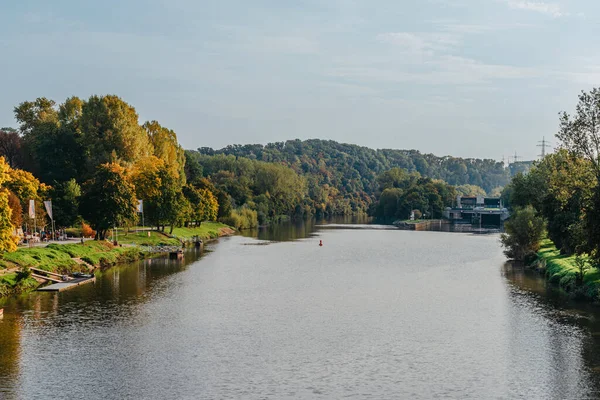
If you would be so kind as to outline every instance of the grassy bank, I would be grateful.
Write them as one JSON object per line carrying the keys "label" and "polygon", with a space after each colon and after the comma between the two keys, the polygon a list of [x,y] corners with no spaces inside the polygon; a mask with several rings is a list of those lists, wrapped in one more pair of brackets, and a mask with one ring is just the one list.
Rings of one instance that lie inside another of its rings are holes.
{"label": "grassy bank", "polygon": [[214,222],[205,222],[201,226],[192,228],[175,228],[172,237],[164,233],[153,231],[127,232],[119,229],[118,236],[118,241],[122,246],[114,246],[110,243],[105,241],[87,241],[83,244],[79,243],[67,244],[51,244],[45,247],[21,248],[12,253],[6,253],[0,256],[0,297],[29,291],[35,289],[39,284],[26,270],[31,267],[62,274],[69,274],[73,272],[88,272],[90,268],[104,268],[149,257],[151,254],[142,252],[138,246],[175,245],[179,246],[182,240],[197,236],[204,240],[232,234],[236,232],[226,225]]}
{"label": "grassy bank", "polygon": [[207,240],[212,239],[233,234],[235,231],[230,226],[217,222],[204,222],[199,226],[195,227],[181,228],[174,228],[173,233],[173,237],[184,239],[190,239],[195,236],[198,236],[201,240]]}
{"label": "grassy bank", "polygon": [[45,247],[22,248],[12,253],[4,253],[0,260],[0,296],[20,293],[35,289],[39,284],[35,279],[31,278],[28,268],[33,267],[55,273],[68,274],[75,272],[89,272],[90,268],[97,268],[108,267],[120,263],[129,262],[144,258],[145,254],[136,247],[118,247],[106,242],[89,241],[82,244],[51,244]]}
{"label": "grassy bank", "polygon": [[576,256],[563,255],[550,240],[546,239],[542,243],[541,247],[537,254],[537,259],[533,262],[533,267],[545,274],[548,281],[555,284],[573,296],[595,301],[599,300],[600,286],[600,271],[596,268],[591,268],[584,276],[582,287],[577,285],[577,277],[578,269],[575,262]]}
{"label": "grassy bank", "polygon": [[[134,231],[118,230],[117,238],[119,243],[123,244],[141,246],[155,246],[164,245],[169,246],[176,245],[180,245],[180,241],[164,233],[153,231],[140,231],[136,232]],[[110,235],[106,238],[111,239]]]}

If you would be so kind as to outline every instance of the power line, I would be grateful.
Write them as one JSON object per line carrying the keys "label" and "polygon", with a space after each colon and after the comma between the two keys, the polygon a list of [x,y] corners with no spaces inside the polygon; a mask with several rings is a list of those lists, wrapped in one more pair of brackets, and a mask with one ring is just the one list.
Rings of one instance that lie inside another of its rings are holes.
{"label": "power line", "polygon": [[545,140],[545,137],[543,137],[543,140],[538,142],[537,147],[541,147],[541,153],[539,156],[539,157],[544,158],[546,155],[546,148],[551,148],[551,144]]}

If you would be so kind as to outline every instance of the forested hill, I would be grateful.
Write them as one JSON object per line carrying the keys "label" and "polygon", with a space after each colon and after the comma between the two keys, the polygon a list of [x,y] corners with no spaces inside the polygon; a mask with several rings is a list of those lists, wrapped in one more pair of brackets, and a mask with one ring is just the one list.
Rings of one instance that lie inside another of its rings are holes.
{"label": "forested hill", "polygon": [[441,157],[430,154],[423,154],[415,150],[373,149],[356,145],[340,143],[329,140],[312,139],[303,141],[299,140],[292,140],[261,145],[231,145],[219,150],[205,147],[199,148],[198,152],[203,155],[232,155],[261,161],[282,163],[289,166],[300,174],[318,177],[319,184],[328,184],[346,193],[361,193],[372,194],[379,188],[375,178],[383,172],[395,167],[401,168],[411,172],[417,172],[426,177],[443,180],[452,185],[470,184],[479,186],[489,193],[495,188],[504,186],[510,181],[510,171],[504,168],[502,163],[489,159],[466,159],[448,156]]}

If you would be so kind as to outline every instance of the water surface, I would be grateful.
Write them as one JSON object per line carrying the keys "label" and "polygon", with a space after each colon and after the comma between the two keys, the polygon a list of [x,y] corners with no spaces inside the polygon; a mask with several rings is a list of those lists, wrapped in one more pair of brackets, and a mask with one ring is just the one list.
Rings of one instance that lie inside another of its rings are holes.
{"label": "water surface", "polygon": [[506,264],[496,236],[374,229],[318,229],[309,226],[289,235],[304,239],[271,243],[246,237],[223,238],[201,258],[189,253],[184,264],[160,259],[107,270],[96,283],[59,294],[38,293],[5,301],[5,317],[0,322],[0,396],[8,399],[63,398],[107,399],[222,398],[240,399],[335,398],[379,399],[484,398],[598,398],[598,358],[600,325],[595,309],[574,308],[536,279]]}

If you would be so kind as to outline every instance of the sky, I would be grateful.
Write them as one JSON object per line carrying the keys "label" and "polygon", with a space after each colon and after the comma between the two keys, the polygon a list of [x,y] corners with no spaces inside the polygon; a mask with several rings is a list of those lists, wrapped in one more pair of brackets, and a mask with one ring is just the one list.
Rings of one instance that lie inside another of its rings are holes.
{"label": "sky", "polygon": [[116,94],[135,107],[141,120],[155,120],[176,131],[181,144],[187,149],[313,138],[328,139],[375,148],[415,149],[439,155],[501,159],[517,153],[523,159],[534,159],[539,153],[538,142],[544,137],[555,147],[559,111],[573,112],[580,92],[600,85],[600,2],[596,0],[217,0],[210,1],[178,0],[3,0],[0,5],[0,126],[17,126],[12,109],[21,102],[43,96],[61,102],[72,95],[87,98],[93,94]]}

